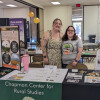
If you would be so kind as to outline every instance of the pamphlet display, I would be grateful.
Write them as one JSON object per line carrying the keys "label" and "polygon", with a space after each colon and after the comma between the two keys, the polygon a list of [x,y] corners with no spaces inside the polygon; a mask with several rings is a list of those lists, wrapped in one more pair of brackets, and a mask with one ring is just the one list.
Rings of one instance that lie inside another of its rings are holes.
{"label": "pamphlet display", "polygon": [[19,46],[19,33],[18,26],[2,26],[4,27],[0,27],[1,31],[1,35],[2,41],[1,45],[2,49],[2,66],[5,67],[14,69],[18,69],[19,71],[20,67],[20,61]]}

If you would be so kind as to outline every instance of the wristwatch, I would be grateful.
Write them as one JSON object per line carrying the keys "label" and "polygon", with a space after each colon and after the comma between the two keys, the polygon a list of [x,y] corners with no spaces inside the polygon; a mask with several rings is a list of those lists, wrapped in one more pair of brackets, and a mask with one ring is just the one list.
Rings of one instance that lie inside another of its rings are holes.
{"label": "wristwatch", "polygon": [[43,56],[43,58],[46,58],[46,56]]}
{"label": "wristwatch", "polygon": [[77,62],[79,61],[75,59],[74,61]]}

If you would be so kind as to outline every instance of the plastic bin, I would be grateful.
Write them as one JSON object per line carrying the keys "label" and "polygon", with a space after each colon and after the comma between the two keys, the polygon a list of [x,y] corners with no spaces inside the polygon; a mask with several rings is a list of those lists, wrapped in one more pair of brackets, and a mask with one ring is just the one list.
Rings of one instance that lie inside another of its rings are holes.
{"label": "plastic bin", "polygon": [[96,35],[88,35],[88,42],[91,43],[95,43],[95,39]]}

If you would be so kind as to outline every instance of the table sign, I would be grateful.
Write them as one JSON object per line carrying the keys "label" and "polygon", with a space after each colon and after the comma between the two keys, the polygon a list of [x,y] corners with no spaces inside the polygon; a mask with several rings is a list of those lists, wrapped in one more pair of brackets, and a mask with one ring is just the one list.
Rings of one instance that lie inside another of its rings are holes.
{"label": "table sign", "polygon": [[24,81],[20,81],[4,80],[0,80],[0,90],[3,90],[1,91],[0,92],[0,99],[3,100],[35,100],[33,99],[38,100],[61,100],[62,88],[62,84],[60,83],[54,83],[44,82],[40,82]]}
{"label": "table sign", "polygon": [[78,69],[72,69],[72,72],[78,72]]}

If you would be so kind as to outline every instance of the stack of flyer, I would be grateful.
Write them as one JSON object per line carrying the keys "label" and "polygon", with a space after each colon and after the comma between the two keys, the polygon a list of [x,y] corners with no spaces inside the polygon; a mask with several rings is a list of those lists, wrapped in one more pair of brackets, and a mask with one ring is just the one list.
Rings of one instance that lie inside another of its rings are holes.
{"label": "stack of flyer", "polygon": [[84,78],[84,82],[87,83],[100,83],[100,72],[98,71],[94,71],[92,72],[87,74]]}
{"label": "stack of flyer", "polygon": [[67,80],[67,82],[79,83],[80,79],[81,81],[82,79],[83,74],[81,73],[75,73],[69,72],[66,78]]}

